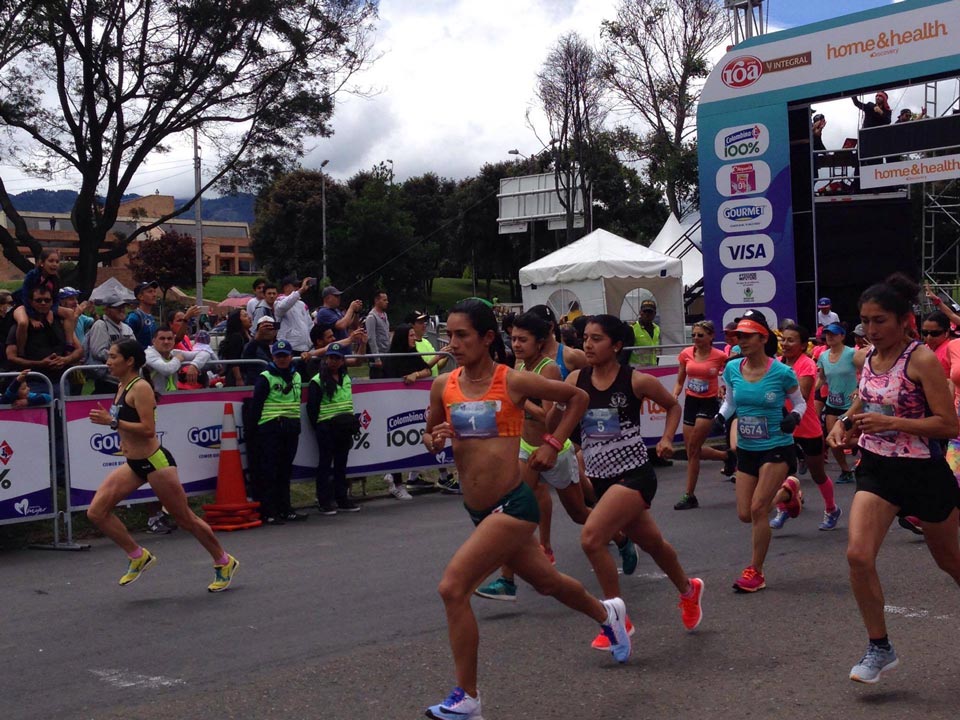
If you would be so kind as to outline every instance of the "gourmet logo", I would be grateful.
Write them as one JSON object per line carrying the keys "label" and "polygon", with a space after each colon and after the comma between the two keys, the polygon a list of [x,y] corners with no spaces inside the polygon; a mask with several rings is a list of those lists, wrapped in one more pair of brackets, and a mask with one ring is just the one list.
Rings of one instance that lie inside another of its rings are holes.
{"label": "gourmet logo", "polygon": [[733,160],[760,156],[769,149],[770,135],[765,125],[759,124],[723,128],[715,137],[715,151],[718,157],[724,160]]}
{"label": "gourmet logo", "polygon": [[[90,437],[90,448],[102,454],[110,456],[122,456],[120,436],[115,432],[104,434],[97,433]],[[158,438],[162,444],[162,439],[165,432],[161,431],[156,433]]]}
{"label": "gourmet logo", "polygon": [[730,200],[720,204],[717,217],[719,226],[724,232],[734,233],[764,229],[770,226],[773,216],[772,204],[765,198],[759,197],[755,198]]}
{"label": "gourmet logo", "polygon": [[747,87],[758,81],[764,72],[764,67],[760,60],[753,56],[741,56],[728,62],[721,71],[722,82],[729,87],[737,89]]}
{"label": "gourmet logo", "polygon": [[759,217],[765,212],[763,207],[757,206],[745,206],[736,208],[729,208],[724,211],[724,217],[734,221],[743,221],[755,219]]}
{"label": "gourmet logo", "polygon": [[933,40],[949,35],[948,27],[943,21],[925,21],[921,26],[900,31],[896,30],[883,31],[874,37],[847,43],[837,44],[828,43],[826,52],[827,60],[837,60],[864,54],[874,57],[897,53],[900,47],[908,44]]}
{"label": "gourmet logo", "polygon": [[219,449],[220,447],[222,425],[216,425],[203,428],[191,427],[188,431],[188,441],[192,444],[208,449]]}

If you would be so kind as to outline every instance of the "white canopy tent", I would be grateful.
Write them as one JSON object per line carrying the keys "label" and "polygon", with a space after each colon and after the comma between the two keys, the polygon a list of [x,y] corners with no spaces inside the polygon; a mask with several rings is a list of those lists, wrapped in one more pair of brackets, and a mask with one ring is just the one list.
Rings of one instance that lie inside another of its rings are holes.
{"label": "white canopy tent", "polygon": [[102,303],[105,298],[116,295],[132,303],[136,301],[133,292],[125,286],[116,278],[110,277],[92,291],[89,299],[95,303]]}
{"label": "white canopy tent", "polygon": [[636,321],[640,300],[653,296],[657,303],[662,345],[680,344],[684,342],[683,269],[681,260],[657,252],[599,228],[577,241],[522,268],[519,273],[524,307],[548,303],[560,317],[567,314],[576,302],[584,314],[610,313],[630,322]]}

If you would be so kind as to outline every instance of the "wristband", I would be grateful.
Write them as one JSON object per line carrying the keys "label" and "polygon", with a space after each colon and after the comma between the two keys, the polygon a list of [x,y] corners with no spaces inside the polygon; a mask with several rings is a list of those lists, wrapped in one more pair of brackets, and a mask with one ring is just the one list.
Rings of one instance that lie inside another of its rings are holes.
{"label": "wristband", "polygon": [[838,418],[838,422],[842,424],[845,430],[849,432],[853,427],[853,420],[848,416],[845,415]]}
{"label": "wristband", "polygon": [[936,306],[941,306],[943,301],[938,297],[935,296],[930,298],[932,303]]}
{"label": "wristband", "polygon": [[563,449],[563,444],[555,437],[551,434],[547,433],[542,436],[542,440],[547,444],[559,452]]}
{"label": "wristband", "polygon": [[561,412],[565,412],[567,408],[567,404],[562,402],[558,402],[553,405]]}
{"label": "wristband", "polygon": [[118,430],[119,419],[114,419],[110,421],[109,428],[114,431]]}

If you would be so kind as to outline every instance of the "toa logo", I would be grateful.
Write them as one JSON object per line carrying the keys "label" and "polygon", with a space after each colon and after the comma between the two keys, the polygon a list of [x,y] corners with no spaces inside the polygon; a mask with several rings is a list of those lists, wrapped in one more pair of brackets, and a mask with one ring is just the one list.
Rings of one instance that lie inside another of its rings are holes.
{"label": "toa logo", "polygon": [[753,56],[743,56],[734,59],[727,63],[721,72],[721,80],[726,86],[736,89],[745,88],[757,82],[763,74],[763,66],[760,60]]}

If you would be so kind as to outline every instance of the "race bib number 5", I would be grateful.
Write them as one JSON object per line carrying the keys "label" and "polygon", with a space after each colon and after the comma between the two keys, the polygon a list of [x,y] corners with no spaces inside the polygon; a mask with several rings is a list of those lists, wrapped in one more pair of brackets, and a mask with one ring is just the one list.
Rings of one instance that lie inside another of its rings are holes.
{"label": "race bib number 5", "polygon": [[458,438],[492,438],[498,436],[496,414],[500,406],[499,401],[469,401],[451,404],[450,412],[451,422]]}
{"label": "race bib number 5", "polygon": [[619,412],[613,408],[595,408],[587,410],[581,421],[582,432],[585,437],[599,439],[619,437],[620,433]]}

